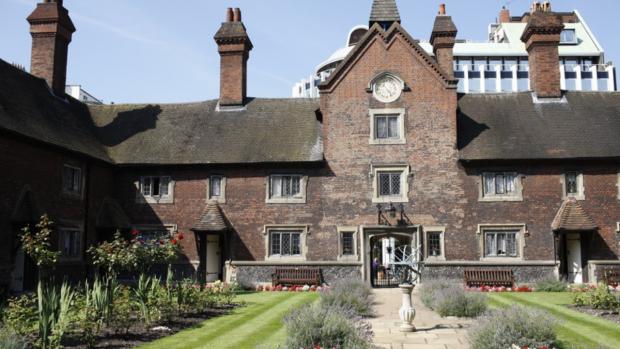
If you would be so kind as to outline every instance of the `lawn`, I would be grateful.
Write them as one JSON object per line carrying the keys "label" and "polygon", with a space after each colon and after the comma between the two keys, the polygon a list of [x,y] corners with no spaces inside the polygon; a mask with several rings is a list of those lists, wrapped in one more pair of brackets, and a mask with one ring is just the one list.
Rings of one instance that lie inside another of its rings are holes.
{"label": "lawn", "polygon": [[505,307],[515,303],[522,305],[530,306],[546,310],[560,320],[561,324],[558,330],[558,336],[561,342],[560,348],[568,349],[579,348],[589,349],[592,348],[620,348],[620,326],[612,322],[579,312],[566,307],[572,303],[572,293],[540,293],[494,293],[490,294],[490,303],[491,307]]}
{"label": "lawn", "polygon": [[183,331],[175,335],[138,347],[142,349],[199,349],[215,348],[222,349],[232,348],[239,349],[254,349],[258,346],[266,348],[272,348],[284,342],[286,334],[282,319],[292,308],[317,300],[319,295],[314,293],[265,292],[239,295],[235,300],[239,302],[245,302],[245,305],[237,308],[230,314],[205,321],[198,327]]}

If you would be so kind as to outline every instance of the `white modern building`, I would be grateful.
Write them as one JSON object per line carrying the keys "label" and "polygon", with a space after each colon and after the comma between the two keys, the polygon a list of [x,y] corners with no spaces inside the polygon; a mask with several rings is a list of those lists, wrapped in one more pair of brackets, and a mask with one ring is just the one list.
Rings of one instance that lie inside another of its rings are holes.
{"label": "white modern building", "polygon": [[86,104],[94,104],[99,105],[103,104],[103,101],[95,97],[83,89],[81,85],[66,85],[65,92],[72,97]]}
{"label": "white modern building", "polygon": [[[459,80],[458,91],[462,93],[496,93],[525,91],[530,89],[528,55],[524,44],[521,40],[521,36],[527,24],[529,13],[516,17],[511,17],[508,9],[501,9],[498,22],[489,25],[487,42],[477,42],[466,40],[458,40],[454,48],[455,77]],[[561,13],[565,28],[561,36],[561,42],[559,50],[562,89],[573,91],[616,91],[615,66],[610,62],[606,62],[603,49],[579,11]],[[292,90],[292,96],[298,98],[318,98],[318,84],[326,80],[340,62],[344,59],[367,30],[366,26],[357,26],[351,30],[347,38],[347,45],[333,53],[328,59],[319,65],[311,76],[295,84]],[[421,41],[420,45],[430,56],[434,55],[430,42]]]}

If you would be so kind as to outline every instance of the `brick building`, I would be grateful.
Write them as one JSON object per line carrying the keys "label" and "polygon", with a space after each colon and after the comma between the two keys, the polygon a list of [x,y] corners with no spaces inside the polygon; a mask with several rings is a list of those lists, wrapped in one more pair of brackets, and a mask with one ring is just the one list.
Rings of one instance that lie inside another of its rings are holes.
{"label": "brick building", "polygon": [[55,241],[63,254],[60,272],[79,276],[88,274],[86,250],[90,244],[109,238],[115,230],[137,229],[145,236],[159,236],[178,231],[186,233],[183,257],[177,263],[178,269],[209,280],[234,279],[247,285],[269,281],[276,266],[319,267],[326,282],[342,277],[358,277],[376,284],[395,282],[398,262],[407,254],[424,261],[423,278],[444,277],[461,278],[465,267],[511,268],[521,283],[545,277],[564,277],[574,282],[595,281],[602,269],[619,266],[620,176],[620,93],[563,91],[557,50],[564,22],[547,4],[536,5],[523,17],[527,24],[521,38],[528,50],[532,91],[496,94],[459,94],[452,57],[458,28],[442,8],[437,17],[430,40],[432,55],[401,26],[395,0],[374,0],[368,30],[320,87],[319,99],[261,99],[246,96],[247,64],[253,46],[238,9],[230,10],[215,37],[221,58],[220,99],[191,104],[111,105],[84,104],[64,94],[68,46],[75,29],[61,0],[39,3],[29,19],[33,36],[32,75],[0,60],[0,161],[4,169],[0,187],[1,280],[15,290],[32,286],[33,268],[19,247],[18,230],[47,212],[56,223]]}

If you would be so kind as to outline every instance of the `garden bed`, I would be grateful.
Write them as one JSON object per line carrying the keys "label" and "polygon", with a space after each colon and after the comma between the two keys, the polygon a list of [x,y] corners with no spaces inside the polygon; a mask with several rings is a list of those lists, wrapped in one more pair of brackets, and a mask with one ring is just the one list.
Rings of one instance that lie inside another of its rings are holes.
{"label": "garden bed", "polygon": [[620,316],[619,312],[607,310],[597,309],[587,306],[583,306],[569,305],[568,307],[575,310],[580,312],[586,314],[600,318],[620,324]]}
{"label": "garden bed", "polygon": [[[131,326],[126,333],[119,333],[109,330],[103,330],[101,334],[97,336],[96,343],[94,348],[101,349],[124,349],[135,348],[141,345],[174,335],[184,330],[198,327],[202,322],[221,316],[226,315],[231,313],[235,306],[225,306],[219,308],[207,310],[206,312],[182,314],[168,321],[155,325],[147,327],[139,325]],[[78,333],[68,335],[63,344],[65,349],[88,349],[87,345],[83,344]],[[167,329],[153,330],[158,327],[164,327]]]}

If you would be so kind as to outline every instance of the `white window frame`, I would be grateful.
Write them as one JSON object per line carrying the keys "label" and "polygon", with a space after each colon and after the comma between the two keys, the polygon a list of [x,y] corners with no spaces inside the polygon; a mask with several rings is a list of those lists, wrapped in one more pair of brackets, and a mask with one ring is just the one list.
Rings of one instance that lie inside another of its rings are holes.
{"label": "white window frame", "polygon": [[[265,225],[263,230],[265,249],[265,261],[299,262],[306,261],[306,256],[308,251],[307,242],[307,238],[309,234],[309,225],[286,225]],[[275,232],[300,232],[300,255],[271,255],[271,235]]]}
{"label": "white window frame", "polygon": [[[226,203],[226,187],[227,179],[225,176],[221,175],[211,175],[207,180],[207,201],[215,201],[219,203]],[[213,197],[211,190],[212,184],[212,180],[215,178],[220,178],[220,195],[217,197]]]}
{"label": "white window frame", "polygon": [[[84,180],[83,171],[81,167],[73,165],[68,164],[64,164],[62,168],[62,174],[61,178],[62,184],[62,190],[64,194],[81,197],[83,192],[84,184]],[[65,177],[65,169],[77,170],[79,174],[79,186],[78,191],[72,190],[66,188]]]}
{"label": "white window frame", "polygon": [[[479,224],[477,234],[479,238],[480,261],[486,261],[503,262],[501,261],[511,262],[517,260],[524,260],[525,237],[528,233],[526,224]],[[517,231],[516,242],[517,246],[516,248],[517,256],[486,256],[485,242],[486,232],[490,232],[500,232],[504,231],[509,232]]]}
{"label": "white window frame", "polygon": [[[561,176],[560,180],[562,187],[562,194],[563,199],[572,198],[580,201],[585,200],[585,194],[584,177],[582,172],[576,171],[568,171]],[[568,173],[575,173],[577,181],[577,193],[573,193],[571,194],[567,193],[566,176],[567,178]]]}
{"label": "white window frame", "polygon": [[[479,177],[479,201],[486,202],[511,201],[523,201],[523,197],[522,192],[523,192],[522,177],[519,173],[512,171],[487,171],[482,173]],[[514,185],[514,192],[507,194],[485,194],[485,177],[490,175],[495,175],[493,176],[502,175],[510,175],[514,176],[515,180]]]}
{"label": "white window frame", "polygon": [[143,224],[139,225],[132,226],[132,228],[141,232],[142,231],[149,231],[159,230],[164,231],[162,230],[167,230],[169,234],[169,238],[173,237],[176,232],[177,232],[178,226],[175,224]]}
{"label": "white window frame", "polygon": [[[77,262],[82,261],[83,257],[83,252],[84,234],[83,227],[79,226],[78,227],[72,226],[62,226],[57,229],[57,233],[58,239],[57,238],[58,251],[61,252],[59,260],[65,262]],[[64,239],[65,233],[69,233],[68,232],[76,234],[79,240],[77,242],[77,256],[68,256],[64,254]]]}
{"label": "white window frame", "polygon": [[[575,28],[566,28],[564,29],[563,29],[561,34],[560,36],[561,40],[560,41],[560,45],[575,45],[579,43],[579,38],[578,40],[577,32]],[[562,34],[568,31],[572,32],[574,36],[574,40],[572,41],[562,41]]]}
{"label": "white window frame", "polygon": [[[275,173],[266,177],[266,203],[273,204],[306,204],[306,192],[307,188],[308,176],[300,174],[280,173]],[[272,189],[272,179],[278,177],[288,177],[286,176],[296,177],[300,177],[300,191],[298,195],[290,197],[279,197],[271,195]]]}
{"label": "white window frame", "polygon": [[[446,226],[423,226],[423,236],[424,252],[424,256],[425,260],[430,261],[446,261],[445,254],[445,234]],[[432,233],[440,233],[440,244],[441,254],[437,256],[433,256],[429,254],[429,249],[430,245],[428,236]]]}
{"label": "white window frame", "polygon": [[[409,202],[408,194],[409,192],[409,185],[410,167],[407,165],[373,165],[371,170],[372,188],[372,203],[405,203]],[[378,182],[380,173],[392,173],[395,172],[401,172],[401,192],[399,196],[383,196],[379,195],[379,186]]]}
{"label": "white window frame", "polygon": [[[359,260],[358,247],[358,228],[353,226],[343,226],[341,227],[337,227],[338,239],[338,261],[355,261]],[[343,255],[343,233],[353,233],[353,255]]]}
{"label": "white window frame", "polygon": [[618,200],[620,200],[620,172],[619,170],[617,178],[617,182],[616,186],[617,184],[618,194]]}
{"label": "white window frame", "polygon": [[[139,180],[135,182],[137,193],[136,202],[140,203],[157,204],[174,204],[174,194],[175,182],[170,175],[147,175],[145,176],[141,176]],[[160,184],[163,177],[168,179],[168,195],[144,195],[142,192],[143,187],[145,178],[160,178]]]}
{"label": "white window frame", "polygon": [[[370,130],[369,139],[369,144],[374,145],[404,144],[406,144],[405,125],[405,108],[390,108],[386,109],[369,109]],[[397,138],[376,138],[376,121],[377,117],[383,117],[385,116],[396,116],[398,119],[397,123],[398,127],[399,137]]]}

